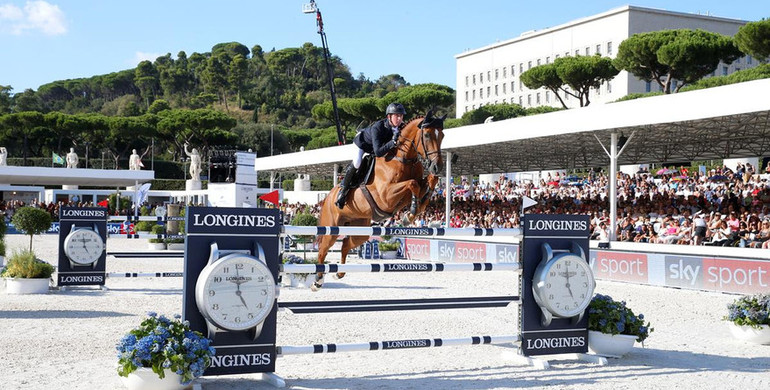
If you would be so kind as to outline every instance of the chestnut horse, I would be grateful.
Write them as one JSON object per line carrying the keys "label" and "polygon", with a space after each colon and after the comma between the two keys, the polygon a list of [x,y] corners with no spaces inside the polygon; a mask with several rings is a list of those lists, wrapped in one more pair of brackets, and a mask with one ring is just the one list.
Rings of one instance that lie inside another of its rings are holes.
{"label": "chestnut horse", "polygon": [[[347,196],[344,208],[340,210],[334,202],[341,187],[333,188],[322,203],[321,212],[318,226],[371,226],[372,221],[378,222],[392,216],[406,206],[411,204],[410,210],[404,219],[410,223],[426,208],[431,193],[438,181],[438,173],[442,166],[441,144],[443,137],[443,122],[446,117],[434,117],[431,110],[425,116],[410,120],[402,129],[395,149],[384,156],[376,158],[373,174],[365,185],[352,189]],[[368,240],[369,236],[347,236],[343,241],[341,252],[341,263],[345,264],[348,252]],[[323,265],[330,247],[337,241],[338,235],[327,235],[318,237],[319,246],[318,263]],[[324,273],[318,273],[315,282],[311,288],[315,291],[322,287]],[[429,175],[423,178],[423,160],[427,164]],[[344,273],[337,273],[338,278],[344,277]]]}

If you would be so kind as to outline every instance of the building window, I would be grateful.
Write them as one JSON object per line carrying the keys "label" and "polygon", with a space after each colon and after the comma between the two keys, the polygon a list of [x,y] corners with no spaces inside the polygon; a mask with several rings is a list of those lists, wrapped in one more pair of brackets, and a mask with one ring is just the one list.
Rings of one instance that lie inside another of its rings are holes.
{"label": "building window", "polygon": [[467,91],[465,91],[465,101],[468,101],[469,92]]}
{"label": "building window", "polygon": [[536,62],[537,66],[540,66],[541,64],[541,60],[539,59],[538,58]]}
{"label": "building window", "polygon": [[506,94],[506,88],[507,84],[505,83],[503,83],[502,86],[502,90],[503,94]]}
{"label": "building window", "polygon": [[607,42],[607,55],[610,56],[613,54],[612,49],[612,42],[610,41],[611,42]]}
{"label": "building window", "polygon": [[468,112],[468,106],[465,106],[465,112]]}
{"label": "building window", "polygon": [[511,73],[511,77],[514,77],[515,75],[515,65],[511,65],[510,69]]}
{"label": "building window", "polygon": [[476,92],[475,88],[472,92],[472,99],[475,100],[476,98]]}
{"label": "building window", "polygon": [[550,93],[551,92],[547,91],[545,93],[545,101],[546,103],[550,103]]}
{"label": "building window", "polygon": [[569,52],[565,52],[565,55],[563,56],[568,57],[570,56],[570,53]]}
{"label": "building window", "polygon": [[476,85],[476,77],[475,73],[472,77],[472,81],[473,85]]}
{"label": "building window", "polygon": [[747,55],[746,58],[746,63],[750,65],[751,63],[752,65],[752,57],[751,55]]}
{"label": "building window", "polygon": [[507,100],[505,97],[502,101],[503,104],[507,104]]}
{"label": "building window", "polygon": [[610,81],[607,81],[607,93],[611,93],[612,92],[611,83]]}
{"label": "building window", "polygon": [[528,68],[527,68],[528,70],[532,68],[532,61],[528,61]]}
{"label": "building window", "polygon": [[480,88],[479,91],[479,98],[482,99],[483,99],[483,88]]}
{"label": "building window", "polygon": [[511,93],[513,93],[515,90],[515,82],[513,81],[511,81],[510,86]]}
{"label": "building window", "polygon": [[520,63],[519,66],[519,74],[523,73],[524,69],[523,71],[523,63]]}
{"label": "building window", "polygon": [[602,45],[598,44],[597,43],[596,48],[595,54],[601,54],[601,46]]}
{"label": "building window", "polygon": [[491,75],[491,71],[488,71],[487,74],[487,79],[490,83],[492,80]]}
{"label": "building window", "polygon": [[518,99],[518,103],[521,107],[523,104],[522,96],[519,96]]}
{"label": "building window", "polygon": [[486,94],[488,98],[491,97],[491,87],[488,86],[487,89]]}
{"label": "building window", "polygon": [[519,91],[522,91],[523,87],[523,83],[521,82],[519,82]]}
{"label": "building window", "polygon": [[557,54],[555,55],[555,59],[557,59],[561,57],[559,56],[561,55]]}
{"label": "building window", "polygon": [[651,92],[651,82],[649,81],[648,80],[645,84],[645,92]]}
{"label": "building window", "polygon": [[503,78],[506,78],[507,76],[507,67],[503,67],[502,70],[503,68]]}
{"label": "building window", "polygon": [[495,96],[498,96],[498,85],[495,85]]}
{"label": "building window", "polygon": [[532,105],[532,101],[531,96],[532,98],[531,94],[528,94],[527,97],[527,105],[530,106]]}
{"label": "building window", "polygon": [[499,71],[497,68],[495,71],[495,80],[498,80],[499,76]]}
{"label": "building window", "polygon": [[588,56],[590,55],[590,49],[589,47],[585,47],[585,55]]}
{"label": "building window", "polygon": [[547,57],[546,58],[546,64],[550,64],[550,56],[549,56]]}
{"label": "building window", "polygon": [[483,72],[479,73],[480,84],[481,83],[485,82],[484,81]]}
{"label": "building window", "polygon": [[575,55],[578,56],[580,55],[579,50],[580,49],[576,49],[575,51]]}
{"label": "building window", "polygon": [[469,80],[468,76],[465,76],[465,86],[467,87],[469,83],[468,84]]}
{"label": "building window", "polygon": [[536,104],[538,104],[539,106],[540,102],[540,94],[539,91],[536,95]]}
{"label": "building window", "polygon": [[728,66],[723,66],[722,69],[722,75],[728,75]]}

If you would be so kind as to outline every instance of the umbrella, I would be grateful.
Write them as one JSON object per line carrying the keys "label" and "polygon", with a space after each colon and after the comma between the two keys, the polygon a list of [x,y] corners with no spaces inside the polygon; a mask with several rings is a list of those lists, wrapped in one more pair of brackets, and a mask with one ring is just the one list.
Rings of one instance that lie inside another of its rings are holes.
{"label": "umbrella", "polygon": [[656,175],[660,176],[661,175],[667,175],[672,174],[677,172],[676,170],[672,170],[667,168],[662,168],[656,172]]}

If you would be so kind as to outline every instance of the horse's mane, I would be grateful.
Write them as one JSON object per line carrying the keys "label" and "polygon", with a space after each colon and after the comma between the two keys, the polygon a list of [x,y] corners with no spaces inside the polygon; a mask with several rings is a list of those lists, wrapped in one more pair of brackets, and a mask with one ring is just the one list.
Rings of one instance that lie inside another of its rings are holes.
{"label": "horse's mane", "polygon": [[419,123],[414,123],[416,122],[420,122],[426,117],[424,116],[418,116],[412,119],[408,122],[404,124],[403,125],[402,129],[403,129],[413,124],[413,122],[418,129],[419,127]]}

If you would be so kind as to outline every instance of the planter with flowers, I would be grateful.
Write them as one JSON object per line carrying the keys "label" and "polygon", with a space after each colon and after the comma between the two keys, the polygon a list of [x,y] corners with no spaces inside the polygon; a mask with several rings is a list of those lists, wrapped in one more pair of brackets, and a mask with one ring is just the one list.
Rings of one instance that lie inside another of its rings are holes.
{"label": "planter with flowers", "polygon": [[[282,275],[282,283],[287,286],[296,287],[304,287],[309,288],[315,280],[315,278],[309,278],[310,273],[291,273]],[[283,264],[317,264],[317,259],[308,259],[294,255],[284,255],[283,260]]]}
{"label": "planter with flowers", "polygon": [[759,344],[770,345],[770,294],[756,294],[758,295],[743,296],[737,299],[732,303],[728,305],[728,315],[723,318],[729,322],[730,330],[734,337],[741,340]]}
{"label": "planter with flowers", "polygon": [[126,387],[131,390],[150,389],[184,389],[196,378],[202,375],[204,371],[210,364],[215,351],[210,345],[211,341],[199,332],[191,330],[187,321],[181,321],[178,314],[173,320],[150,312],[140,325],[126,334],[116,346],[118,353],[118,364],[117,371]]}
{"label": "planter with flowers", "polygon": [[589,349],[599,355],[610,357],[620,357],[628,353],[637,341],[643,344],[645,340],[653,330],[649,322],[645,323],[643,314],[636,315],[631,309],[627,307],[625,301],[616,301],[606,295],[596,294],[589,305],[588,338]]}
{"label": "planter with flowers", "polygon": [[15,251],[8,257],[6,266],[0,270],[0,276],[4,278],[5,282],[5,292],[8,294],[43,294],[48,293],[51,277],[55,270],[54,266],[41,260],[37,259],[35,253],[30,250],[22,250],[20,251]]}
{"label": "planter with flowers", "polygon": [[398,250],[400,246],[399,242],[392,242],[382,241],[378,243],[380,255],[381,259],[395,259],[397,256]]}

